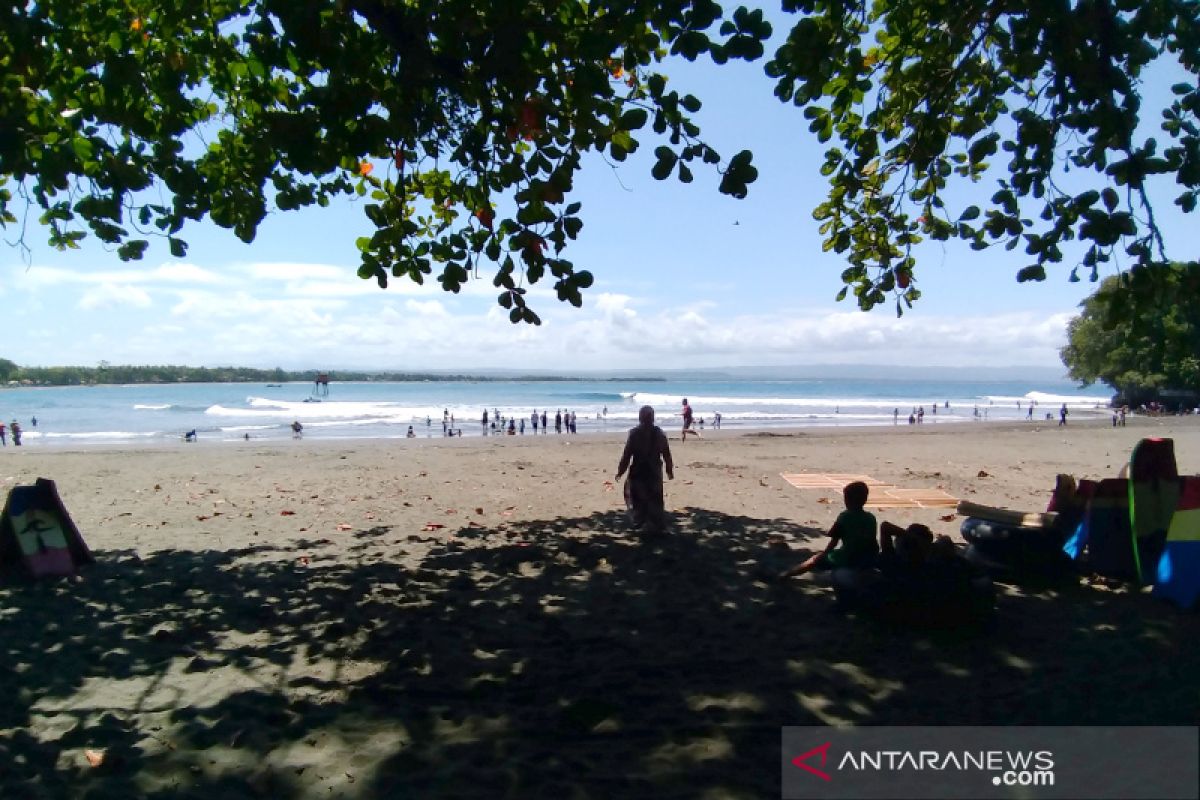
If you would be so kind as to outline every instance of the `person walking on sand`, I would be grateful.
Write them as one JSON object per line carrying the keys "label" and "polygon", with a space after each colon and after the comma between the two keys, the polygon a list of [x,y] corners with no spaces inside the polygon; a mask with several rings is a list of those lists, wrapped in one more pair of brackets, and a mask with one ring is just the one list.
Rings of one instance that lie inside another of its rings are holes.
{"label": "person walking on sand", "polygon": [[21,446],[22,444],[21,438],[22,434],[21,428],[17,420],[13,419],[10,424],[10,430],[14,446]]}
{"label": "person walking on sand", "polygon": [[547,415],[544,409],[540,416],[541,425],[542,433],[547,435],[548,431],[548,420]]}
{"label": "person walking on sand", "polygon": [[562,414],[561,409],[556,410],[555,420],[555,424],[556,434],[561,434],[562,430]]}
{"label": "person walking on sand", "polygon": [[681,441],[686,441],[686,437],[688,432],[697,437],[700,436],[699,432],[693,428],[694,418],[693,411],[689,403],[687,398],[682,398],[682,422]]}
{"label": "person walking on sand", "polygon": [[7,428],[4,423],[0,423],[0,446],[7,447]]}
{"label": "person walking on sand", "polygon": [[618,482],[628,469],[629,473],[624,485],[624,497],[631,523],[643,533],[664,533],[667,526],[663,485],[663,468],[668,479],[673,480],[673,462],[666,434],[654,422],[654,409],[647,405],[639,409],[639,424],[629,431],[615,478]]}
{"label": "person walking on sand", "polygon": [[530,418],[532,424],[533,432],[536,435],[538,431],[539,416],[536,410],[534,410]]}
{"label": "person walking on sand", "polygon": [[1065,401],[1061,406],[1059,413],[1060,420],[1059,422],[1059,426],[1065,426],[1067,423],[1068,410]]}

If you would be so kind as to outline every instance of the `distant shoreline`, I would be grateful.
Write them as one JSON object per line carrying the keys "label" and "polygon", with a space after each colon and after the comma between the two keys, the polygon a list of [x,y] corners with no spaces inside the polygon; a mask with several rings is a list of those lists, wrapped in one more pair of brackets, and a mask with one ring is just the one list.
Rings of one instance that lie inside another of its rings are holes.
{"label": "distant shoreline", "polygon": [[[620,376],[597,378],[544,375],[502,376],[391,373],[369,374],[348,373],[347,376],[330,377],[329,384],[360,383],[411,383],[434,382],[524,383],[535,382],[637,382],[660,383],[668,381],[663,377]],[[0,389],[52,388],[139,385],[155,386],[210,383],[247,385],[262,384],[269,385],[315,383],[315,374],[307,377],[220,378],[207,377],[203,378],[167,380],[159,379],[148,379],[69,381],[35,381],[23,383],[13,381],[0,385]]]}

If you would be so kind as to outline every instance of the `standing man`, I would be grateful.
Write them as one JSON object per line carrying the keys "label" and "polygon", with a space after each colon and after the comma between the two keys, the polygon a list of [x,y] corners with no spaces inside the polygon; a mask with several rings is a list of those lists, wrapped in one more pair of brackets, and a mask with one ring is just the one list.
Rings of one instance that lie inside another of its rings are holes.
{"label": "standing man", "polygon": [[536,410],[534,410],[530,418],[533,428],[533,432],[536,436],[538,430],[539,418],[538,414]]}
{"label": "standing man", "polygon": [[686,398],[682,399],[682,425],[681,440],[686,442],[686,437],[689,432],[698,437],[700,436],[699,432],[693,429],[693,422],[694,418],[693,411]]}
{"label": "standing man", "polygon": [[1065,426],[1067,423],[1068,410],[1065,401],[1061,406],[1059,413],[1060,419],[1059,426]]}

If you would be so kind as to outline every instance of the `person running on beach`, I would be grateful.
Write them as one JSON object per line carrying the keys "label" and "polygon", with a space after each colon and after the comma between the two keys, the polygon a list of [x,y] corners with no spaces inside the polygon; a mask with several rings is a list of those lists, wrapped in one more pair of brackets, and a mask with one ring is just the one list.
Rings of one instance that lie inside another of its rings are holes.
{"label": "person running on beach", "polygon": [[628,468],[629,475],[624,485],[624,497],[631,522],[643,532],[664,533],[667,525],[663,487],[664,466],[667,478],[673,481],[673,462],[666,434],[654,422],[654,409],[647,405],[639,409],[639,426],[630,429],[624,449],[618,465],[616,480],[620,480]]}
{"label": "person running on beach", "polygon": [[293,438],[301,438],[303,427],[301,423],[295,419],[291,425],[291,429],[293,433]]}
{"label": "person running on beach", "polygon": [[688,398],[682,398],[682,422],[681,441],[686,441],[687,434],[690,433],[698,437],[700,436],[699,432],[693,428],[694,417],[692,409],[688,402]]}
{"label": "person running on beach", "polygon": [[879,553],[879,544],[876,537],[877,523],[874,515],[864,510],[869,494],[867,483],[856,481],[846,485],[842,491],[846,508],[835,521],[829,532],[830,540],[824,551],[810,557],[800,564],[782,573],[779,578],[788,578],[818,569],[846,568],[865,568],[873,565]]}

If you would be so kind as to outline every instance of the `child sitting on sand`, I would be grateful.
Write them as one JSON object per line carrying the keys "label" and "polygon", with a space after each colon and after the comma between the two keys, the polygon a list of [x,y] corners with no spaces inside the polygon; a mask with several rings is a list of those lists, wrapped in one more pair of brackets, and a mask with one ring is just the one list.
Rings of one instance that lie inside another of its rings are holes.
{"label": "child sitting on sand", "polygon": [[799,565],[781,573],[780,578],[787,578],[817,569],[847,568],[864,568],[873,566],[880,549],[876,537],[877,524],[875,516],[863,509],[870,493],[866,483],[857,481],[844,486],[843,493],[846,510],[841,512],[829,532],[830,540],[825,550],[807,559]]}

